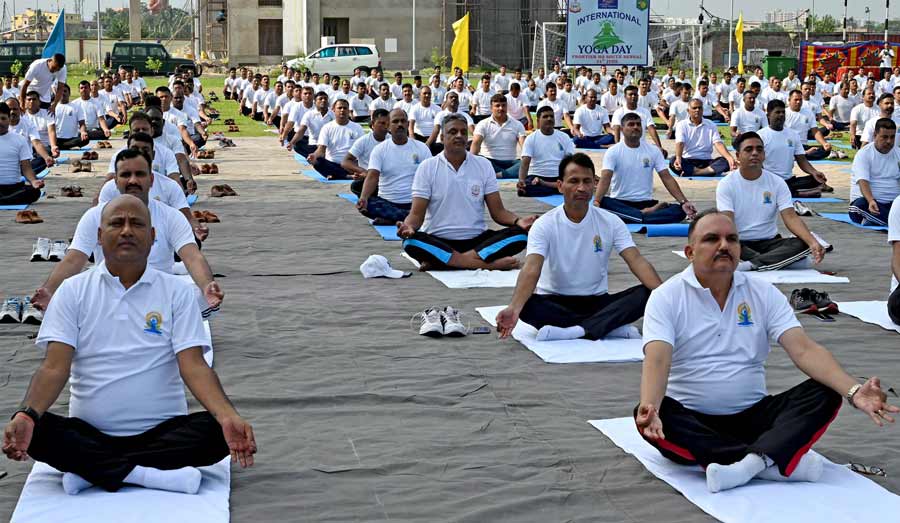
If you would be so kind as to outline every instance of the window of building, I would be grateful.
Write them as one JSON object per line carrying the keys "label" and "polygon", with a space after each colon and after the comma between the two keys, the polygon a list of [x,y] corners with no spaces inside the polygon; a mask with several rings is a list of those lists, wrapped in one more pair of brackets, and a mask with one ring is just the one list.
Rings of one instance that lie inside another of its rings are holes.
{"label": "window of building", "polygon": [[282,7],[282,0],[258,0],[258,6],[261,7]]}
{"label": "window of building", "polygon": [[259,19],[258,24],[259,50],[259,56],[282,56],[283,52],[283,23],[281,19]]}

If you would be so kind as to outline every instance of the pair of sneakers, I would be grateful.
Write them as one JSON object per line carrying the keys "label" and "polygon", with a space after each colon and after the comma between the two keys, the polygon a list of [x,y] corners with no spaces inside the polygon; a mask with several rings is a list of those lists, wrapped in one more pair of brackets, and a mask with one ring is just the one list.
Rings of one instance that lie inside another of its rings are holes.
{"label": "pair of sneakers", "polygon": [[796,311],[802,313],[839,313],[837,304],[830,299],[828,293],[824,292],[819,292],[814,289],[805,288],[801,289],[794,289],[791,294],[789,302]]}
{"label": "pair of sneakers", "polygon": [[61,261],[65,255],[69,245],[68,241],[62,240],[51,240],[47,238],[41,238],[39,237],[33,245],[33,252],[31,258],[31,262],[40,261]]}
{"label": "pair of sneakers", "polygon": [[10,296],[0,304],[0,323],[24,323],[36,325],[40,325],[43,318],[42,312],[34,307],[31,303],[29,297]]}
{"label": "pair of sneakers", "polygon": [[462,337],[468,335],[468,329],[460,320],[461,312],[451,306],[447,306],[443,308],[437,307],[431,307],[418,314],[417,316],[421,315],[421,322],[419,330],[420,335],[431,337],[440,337],[444,336],[453,337]]}

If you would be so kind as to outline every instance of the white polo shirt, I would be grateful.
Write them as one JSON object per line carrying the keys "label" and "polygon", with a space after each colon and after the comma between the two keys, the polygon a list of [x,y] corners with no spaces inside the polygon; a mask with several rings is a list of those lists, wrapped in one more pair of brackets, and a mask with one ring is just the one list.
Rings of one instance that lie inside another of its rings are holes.
{"label": "white polo shirt", "polygon": [[344,125],[340,125],[335,120],[324,125],[319,133],[318,144],[326,147],[325,154],[325,158],[330,161],[339,164],[344,158],[349,151],[355,141],[364,134],[363,129],[356,122],[349,121]]}
{"label": "white polo shirt", "polygon": [[609,170],[613,172],[610,188],[610,197],[633,202],[652,200],[653,190],[654,172],[667,171],[667,163],[659,148],[642,140],[637,148],[629,147],[623,140],[607,150],[602,161],[602,170]]}
{"label": "white polo shirt", "polygon": [[[374,133],[370,132],[355,140],[349,151],[357,160],[358,165],[363,169],[368,169],[370,155],[372,151],[380,142],[375,139]],[[386,140],[391,138],[389,132],[385,138]]]}
{"label": "white polo shirt", "polygon": [[[195,242],[191,226],[186,217],[179,211],[154,199],[148,199],[148,206],[151,216],[151,222],[156,234],[148,259],[148,264],[158,270],[168,273],[172,273],[174,261],[174,254],[184,246]],[[86,211],[79,221],[74,234],[70,247],[83,253],[88,257],[93,254],[96,263],[100,263],[104,258],[101,246],[98,241],[98,231],[100,227],[102,211],[106,204],[100,204]],[[196,299],[193,303],[196,309]]]}
{"label": "white polo shirt", "polygon": [[866,106],[864,103],[860,103],[851,110],[850,120],[851,124],[854,120],[857,124],[856,131],[856,136],[862,136],[865,127],[868,120],[873,118],[877,120],[880,115],[880,108],[874,105],[870,107]]}
{"label": "white polo shirt", "polygon": [[481,155],[491,159],[505,161],[515,160],[517,156],[518,139],[526,136],[525,127],[518,121],[508,116],[503,124],[498,123],[493,116],[479,122],[475,127],[474,135],[484,137],[481,146]]}
{"label": "white polo shirt", "polygon": [[531,158],[528,174],[554,180],[559,176],[559,165],[564,156],[574,154],[575,148],[571,138],[557,129],[550,135],[546,135],[539,130],[529,135],[525,140],[522,150],[522,156]]}
{"label": "white polo shirt", "polygon": [[[188,208],[189,205],[180,184],[167,176],[163,175],[156,175],[154,172],[154,179],[149,191],[149,198],[158,201],[178,210]],[[103,204],[113,199],[121,194],[116,185],[114,180],[108,180],[102,187],[98,199],[98,204]]]}
{"label": "white polo shirt", "polygon": [[610,256],[614,249],[616,254],[635,246],[630,233],[621,219],[606,210],[590,205],[587,215],[578,223],[571,221],[565,213],[564,206],[560,205],[538,218],[529,230],[527,245],[527,255],[536,254],[544,258],[542,269],[535,293],[571,296],[596,296],[608,293],[608,266]]}
{"label": "white polo shirt", "polygon": [[[157,142],[158,138],[154,140],[154,155],[151,168],[153,175],[167,177],[168,174],[175,174],[181,172],[174,154],[168,147]],[[107,173],[116,173],[115,160],[119,153],[128,148],[120,148],[111,157],[108,167]]]}
{"label": "white polo shirt", "polygon": [[[888,245],[892,246],[894,242],[900,242],[900,195],[893,202],[889,215],[888,224]],[[898,285],[898,279],[892,274],[892,278],[890,292],[894,291]]]}
{"label": "white polo shirt", "polygon": [[488,159],[466,152],[466,159],[457,171],[443,153],[422,162],[417,169],[412,186],[412,194],[414,198],[423,198],[429,200],[422,231],[439,238],[454,240],[465,240],[473,238],[487,230],[484,216],[485,206],[484,202],[485,196],[499,191],[496,175]]}
{"label": "white polo shirt", "polygon": [[[449,109],[445,109],[436,114],[434,121],[434,126],[441,130],[445,118],[451,114],[457,114],[461,116],[466,120],[468,129],[475,126],[474,121],[469,114],[460,110],[462,107],[461,105],[456,112],[450,111]],[[439,131],[436,143],[442,143],[442,132]]]}
{"label": "white polo shirt", "polygon": [[55,118],[50,116],[48,112],[44,110],[39,110],[36,114],[32,114],[26,111],[21,114],[21,120],[27,120],[37,132],[40,140],[43,144],[48,146],[50,145],[49,136],[49,127],[56,127]]}
{"label": "white polo shirt", "polygon": [[414,132],[427,138],[431,135],[434,125],[434,117],[442,110],[436,103],[430,103],[427,108],[420,103],[416,103],[411,109],[408,114],[408,120],[414,121]]}
{"label": "white polo shirt", "polygon": [[148,266],[139,280],[127,290],[108,270],[104,263],[65,280],[55,293],[45,315],[35,344],[46,350],[50,342],[64,343],[75,349],[71,366],[69,415],[83,420],[109,436],[130,436],[144,432],[172,417],[187,414],[187,404],[176,356],[182,350],[199,347],[205,352],[211,351],[192,285],[176,277],[156,270]]}
{"label": "white polo shirt", "polygon": [[741,107],[733,112],[731,117],[730,126],[737,128],[738,133],[755,132],[767,126],[768,124],[767,116],[757,107],[752,111],[747,111],[745,107]]}
{"label": "white polo shirt", "polygon": [[507,113],[510,119],[519,121],[527,116],[529,103],[527,97],[520,91],[518,96],[515,97],[510,93],[505,94],[507,106]]}
{"label": "white polo shirt", "polygon": [[698,92],[694,94],[693,99],[697,99],[701,100],[702,104],[702,113],[703,117],[707,117],[711,116],[714,111],[718,103],[716,96],[711,92],[708,91],[705,97],[701,96]]}
{"label": "white polo shirt", "polygon": [[30,119],[26,119],[23,114],[18,125],[10,125],[9,130],[12,133],[25,137],[30,143],[34,140],[40,140],[40,135]]}
{"label": "white polo shirt", "polygon": [[774,238],[778,234],[777,219],[780,212],[793,207],[790,191],[785,181],[773,173],[763,170],[762,175],[756,180],[748,180],[741,175],[738,169],[727,174],[716,186],[716,206],[719,211],[729,211],[734,213],[734,220],[741,240],[766,240]]}
{"label": "white polo shirt", "polygon": [[384,99],[380,97],[376,98],[370,103],[369,108],[370,112],[373,112],[378,109],[383,109],[388,111],[392,110],[396,102],[393,98]]}
{"label": "white polo shirt", "polygon": [[396,101],[392,109],[402,109],[406,113],[408,118],[411,112],[413,107],[418,103],[414,100],[408,102],[402,98],[401,100]]}
{"label": "white polo shirt", "polygon": [[575,112],[573,119],[573,123],[580,126],[580,131],[585,135],[591,137],[602,136],[605,132],[604,126],[609,125],[609,114],[603,107],[598,104],[591,110],[586,104],[579,107]]}
{"label": "white polo shirt", "polygon": [[24,79],[30,82],[28,89],[38,91],[40,97],[40,101],[48,103],[53,101],[53,86],[58,82],[65,83],[67,78],[67,69],[65,65],[58,71],[54,73],[50,71],[48,63],[52,59],[39,59],[32,62],[26,72]]}
{"label": "white polo shirt", "polygon": [[712,121],[706,119],[702,119],[701,123],[696,125],[689,119],[677,123],[675,127],[675,139],[676,143],[683,143],[684,147],[682,155],[683,159],[711,159],[714,143],[723,143],[717,127]]}
{"label": "white polo shirt", "polygon": [[491,115],[491,104],[490,99],[496,92],[492,89],[486,92],[482,88],[478,88],[472,96],[471,102],[475,107],[475,115]]}
{"label": "white polo shirt", "polygon": [[307,128],[308,141],[309,145],[318,145],[321,130],[329,123],[334,121],[335,117],[333,112],[329,110],[324,115],[317,110],[312,109],[306,111],[301,120],[301,125]]}
{"label": "white polo shirt", "polygon": [[[868,119],[863,129],[861,137],[862,142],[872,143],[874,141],[875,127],[876,123],[881,117],[880,109],[877,114]],[[896,142],[897,139],[900,138],[900,117],[892,115],[891,119],[897,126],[897,130],[895,138],[895,145],[896,146],[900,147],[900,142]]]}
{"label": "white polo shirt", "polygon": [[80,107],[74,105],[61,103],[57,105],[55,113],[55,123],[58,138],[74,138],[80,136],[79,121],[84,121],[85,117]]}
{"label": "white polo shirt", "polygon": [[864,196],[859,188],[859,181],[864,180],[868,181],[873,196],[877,202],[886,204],[894,201],[900,193],[900,149],[895,146],[886,154],[880,153],[875,147],[875,143],[869,143],[857,152],[852,164],[852,168],[850,198],[851,202]]}
{"label": "white polo shirt", "polygon": [[409,204],[412,200],[412,184],[418,167],[431,156],[429,148],[423,143],[410,137],[403,146],[395,143],[389,138],[374,147],[369,159],[369,169],[379,171],[378,196],[393,203]]}
{"label": "white polo shirt", "polygon": [[372,103],[372,98],[365,94],[362,99],[357,95],[350,100],[350,108],[353,115],[358,117],[363,116],[369,116],[370,112],[369,108]]}
{"label": "white polo shirt", "polygon": [[802,141],[795,131],[785,127],[780,131],[775,131],[770,127],[766,127],[757,132],[763,141],[765,149],[765,159],[763,168],[785,180],[789,179],[793,176],[792,172],[796,155],[804,155],[805,136]]}
{"label": "white polo shirt", "polygon": [[99,105],[95,99],[90,98],[86,100],[80,98],[70,101],[70,105],[74,107],[79,107],[84,117],[86,128],[90,130],[99,128],[99,118],[102,118],[104,114],[103,108]]}
{"label": "white polo shirt", "polygon": [[849,123],[851,115],[854,105],[852,100],[848,98],[845,98],[839,95],[835,95],[830,99],[829,108],[832,112],[833,119],[838,122],[845,123]]}
{"label": "white polo shirt", "polygon": [[547,106],[554,110],[554,127],[561,128],[563,124],[563,115],[566,109],[564,103],[558,98],[552,101],[548,99],[542,100],[538,105],[537,110],[540,110],[542,107]]}
{"label": "white polo shirt", "polygon": [[20,134],[8,131],[8,132],[0,136],[0,185],[9,185],[21,183],[22,172],[20,162],[23,161],[31,161],[32,157],[32,147],[30,141]]}
{"label": "white polo shirt", "polygon": [[722,310],[709,290],[699,285],[691,264],[685,270],[669,279],[651,293],[643,319],[643,346],[656,340],[669,344],[673,350],[666,394],[690,409],[712,415],[726,415],[738,413],[755,404],[767,394],[764,365],[770,351],[770,340],[778,340],[786,331],[800,326],[785,296],[773,285],[760,279],[749,277],[744,272],[735,272],[725,306]]}

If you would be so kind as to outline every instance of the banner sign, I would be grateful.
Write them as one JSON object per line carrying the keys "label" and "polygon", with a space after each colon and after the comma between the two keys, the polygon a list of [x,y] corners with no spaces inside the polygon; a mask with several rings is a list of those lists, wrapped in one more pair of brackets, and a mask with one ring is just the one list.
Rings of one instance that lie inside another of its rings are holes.
{"label": "banner sign", "polygon": [[650,0],[567,0],[567,25],[566,66],[616,65],[636,65],[643,66],[648,64],[648,49]]}
{"label": "banner sign", "polygon": [[[836,73],[839,67],[878,67],[881,61],[879,54],[884,45],[884,41],[872,41],[858,42],[841,45],[832,45],[816,44],[804,41],[800,43],[799,70],[800,78],[805,78],[813,69],[821,74],[827,72]],[[895,55],[900,53],[900,47],[892,44]]]}

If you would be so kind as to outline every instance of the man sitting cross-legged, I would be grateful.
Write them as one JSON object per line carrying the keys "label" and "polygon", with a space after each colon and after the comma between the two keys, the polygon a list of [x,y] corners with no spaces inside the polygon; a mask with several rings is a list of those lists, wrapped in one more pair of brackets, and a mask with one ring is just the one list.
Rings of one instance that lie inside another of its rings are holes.
{"label": "man sitting cross-legged", "polygon": [[[204,361],[203,352],[210,349],[191,285],[153,268],[149,261],[155,230],[150,211],[141,199],[123,194],[105,206],[97,228],[104,259],[92,269],[63,282],[48,307],[35,344],[46,350],[46,356],[33,378],[21,407],[5,427],[2,450],[10,459],[23,461],[30,457],[63,471],[62,487],[71,496],[94,485],[114,493],[126,484],[196,495],[203,477],[197,467],[213,465],[229,455],[243,467],[251,466],[257,448],[251,425],[242,419],[224,392],[216,374]],[[71,377],[69,417],[48,412]],[[184,384],[206,410],[188,415]]]}
{"label": "man sitting cross-legged", "polygon": [[[468,135],[468,121],[461,116],[453,114],[446,117],[442,126],[444,151],[439,155],[424,161],[417,170],[412,185],[412,207],[406,219],[398,224],[398,236],[404,239],[403,248],[407,254],[418,261],[422,270],[449,269],[486,269],[505,270],[518,268],[518,260],[513,256],[526,247],[528,229],[537,217],[533,216],[521,218],[504,207],[499,191],[497,179],[492,167],[486,159],[466,151]],[[506,228],[499,230],[487,230],[484,217],[485,205],[494,222]]]}
{"label": "man sitting cross-legged", "polygon": [[[813,167],[806,156],[803,144],[805,140],[790,128],[785,127],[786,107],[783,101],[775,99],[769,102],[767,108],[768,114],[767,119],[769,125],[758,132],[764,143],[766,156],[763,168],[785,180],[792,196],[819,197],[827,180],[824,174]],[[795,161],[801,170],[810,175],[799,177],[793,175],[793,168]]]}
{"label": "man sitting cross-legged", "polygon": [[[37,201],[40,197],[44,182],[36,178],[31,166],[32,158],[32,149],[30,143],[24,136],[9,131],[10,123],[10,107],[5,103],[0,103],[0,205],[16,205],[29,204]],[[26,177],[26,182],[21,181],[22,176]]]}
{"label": "man sitting cross-legged", "polygon": [[[553,209],[536,220],[529,233],[527,255],[510,305],[497,315],[496,322],[501,337],[508,337],[519,319],[538,329],[537,340],[557,340],[583,338],[598,340],[641,317],[651,290],[660,285],[661,281],[655,270],[639,252],[623,222],[614,215],[591,204],[595,186],[595,174],[592,160],[582,152],[563,159],[559,165],[557,186],[564,197],[564,204]],[[641,284],[615,294],[608,294],[608,263],[613,249],[622,257]]]}
{"label": "man sitting cross-legged", "polygon": [[888,118],[879,118],[874,125],[874,140],[859,150],[853,161],[852,168],[849,215],[854,222],[866,225],[886,226],[893,202],[900,194],[900,152],[896,146],[897,127],[895,122]]}
{"label": "man sitting cross-legged", "polygon": [[[172,273],[175,253],[180,257],[192,278],[202,292],[200,302],[205,316],[217,310],[223,301],[224,293],[214,279],[208,263],[195,242],[190,223],[179,211],[149,197],[150,188],[153,184],[152,161],[143,151],[128,149],[116,154],[116,184],[120,193],[135,196],[145,203],[149,209],[154,223],[154,236],[149,261],[152,267],[160,272]],[[81,272],[92,254],[97,264],[103,261],[103,251],[98,244],[97,230],[101,221],[101,213],[108,203],[88,209],[78,223],[70,246],[61,262],[57,264],[46,281],[34,294],[30,301],[38,308],[44,310],[63,281]]]}
{"label": "man sitting cross-legged", "polygon": [[[306,108],[304,102],[294,107],[291,119],[294,123],[294,134],[285,147],[308,158],[317,151],[319,145],[318,141],[322,128],[327,124],[335,120],[335,114],[328,107],[328,95],[324,92],[317,92],[314,97],[314,109]],[[302,113],[299,126],[295,117]]]}
{"label": "man sitting cross-legged", "polygon": [[480,154],[489,160],[496,173],[498,178],[518,178],[521,162],[517,157],[517,148],[523,145],[526,134],[526,130],[520,122],[509,117],[507,111],[507,100],[505,95],[496,94],[491,97],[491,117],[480,121],[475,127],[473,140],[470,149],[471,154]]}
{"label": "man sitting cross-legged", "polygon": [[[718,210],[734,220],[741,238],[740,264],[737,270],[779,270],[806,259],[811,253],[816,264],[823,259],[826,252],[793,208],[790,191],[784,180],[763,168],[765,150],[763,141],[757,133],[747,132],[734,141],[740,165],[739,169],[726,176],[716,187],[716,202]],[[787,229],[797,237],[784,238],[778,233],[777,218],[779,214]]]}
{"label": "man sitting cross-legged", "polygon": [[308,161],[315,170],[330,180],[345,179],[352,176],[340,165],[355,141],[363,135],[364,131],[360,125],[350,120],[350,114],[349,103],[344,99],[337,99],[333,105],[334,115],[334,120],[324,125],[319,132],[316,151],[308,156]]}
{"label": "man sitting cross-legged", "polygon": [[472,135],[474,135],[475,126],[474,121],[468,113],[461,109],[458,92],[452,90],[446,93],[444,108],[435,117],[432,133],[426,142],[433,156],[443,151],[443,144],[441,140],[441,125],[445,118],[450,114],[459,114],[467,120],[468,124],[468,132]]}
{"label": "man sitting cross-legged", "polygon": [[[342,168],[352,175],[353,181],[350,185],[351,192],[357,196],[361,194],[368,168],[370,155],[373,149],[388,138],[389,120],[389,111],[381,108],[372,111],[371,115],[370,126],[371,131],[356,139],[341,164]],[[378,194],[376,189],[374,194]]]}
{"label": "man sitting cross-legged", "polygon": [[[703,102],[696,98],[689,101],[689,119],[677,123],[675,127],[675,154],[670,166],[675,173],[686,176],[718,176],[729,170],[734,170],[736,166],[733,158],[724,145],[716,125],[702,116]],[[718,158],[712,159],[713,148],[720,154]]]}
{"label": "man sitting cross-legged", "polygon": [[592,149],[605,149],[615,143],[609,120],[609,115],[605,108],[597,104],[598,92],[592,88],[587,90],[584,96],[585,103],[576,110],[574,116],[574,128],[572,132],[574,139],[574,143],[577,148]]}
{"label": "man sitting cross-legged", "polygon": [[374,225],[391,225],[405,220],[411,208],[413,179],[420,164],[431,156],[428,146],[417,140],[411,139],[408,133],[409,123],[405,112],[399,108],[391,111],[389,129],[390,136],[381,143],[375,146],[369,158],[368,169],[357,206],[362,214],[374,220]]}
{"label": "man sitting cross-legged", "polygon": [[551,107],[545,106],[539,108],[537,112],[538,130],[529,135],[525,140],[522,150],[522,161],[518,175],[517,192],[520,197],[539,197],[558,194],[557,184],[559,164],[565,156],[575,153],[575,147],[569,136],[553,128],[553,111]]}
{"label": "man sitting cross-legged", "polygon": [[[658,148],[641,139],[643,124],[640,115],[633,113],[629,113],[622,117],[621,128],[623,140],[609,149],[603,157],[600,181],[597,186],[594,202],[602,208],[614,213],[627,223],[638,223],[653,224],[682,222],[686,216],[693,217],[697,209],[688,201],[674,177],[668,171],[666,162]],[[658,174],[661,181],[668,191],[679,203],[660,202],[653,199],[653,174],[655,170]],[[610,195],[606,196],[607,190],[610,190]]]}
{"label": "man sitting cross-legged", "polygon": [[[824,464],[819,456],[807,452],[837,415],[843,396],[880,426],[900,409],[887,404],[878,379],[874,376],[861,385],[841,368],[830,352],[807,336],[783,294],[771,284],[735,271],[741,249],[737,227],[726,213],[707,211],[692,222],[685,252],[692,265],[654,290],[646,307],[643,324],[644,361],[639,404],[634,411],[638,433],[665,457],[679,464],[704,466],[709,491],[716,492],[740,486],[755,478],[778,481],[817,481],[821,475]],[[765,365],[772,339],[783,347],[795,365],[811,379],[779,394],[767,395]]]}

